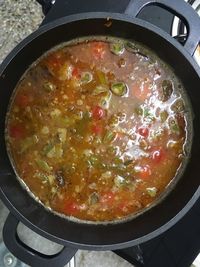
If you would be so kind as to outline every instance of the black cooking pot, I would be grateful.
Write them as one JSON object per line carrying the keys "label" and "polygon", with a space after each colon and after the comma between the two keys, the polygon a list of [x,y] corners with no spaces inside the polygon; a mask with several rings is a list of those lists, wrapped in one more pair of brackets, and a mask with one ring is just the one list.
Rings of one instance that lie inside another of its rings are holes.
{"label": "black cooking pot", "polygon": [[[3,62],[0,68],[0,164],[0,197],[11,212],[5,224],[3,233],[5,243],[11,252],[23,261],[33,266],[60,266],[72,257],[78,249],[103,250],[114,250],[139,244],[153,238],[167,230],[189,211],[200,195],[200,182],[199,178],[200,168],[200,82],[200,70],[192,56],[199,42],[200,19],[190,6],[181,0],[135,0],[130,2],[124,14],[108,13],[84,13],[65,17],[41,27],[18,45]],[[162,202],[136,218],[123,223],[103,225],[99,225],[73,222],[48,212],[23,189],[17,180],[8,158],[4,138],[5,118],[10,97],[18,81],[27,68],[46,51],[56,45],[74,38],[89,35],[107,35],[136,40],[144,44],[153,50],[168,64],[173,67],[175,73],[182,81],[192,105],[194,117],[193,124],[194,133],[190,159],[183,175],[176,186]],[[181,18],[186,24],[188,31],[188,36],[184,47],[171,37],[158,28],[135,17],[146,5],[155,5],[160,6]],[[36,232],[49,239],[65,246],[59,254],[51,256],[47,256],[33,250],[22,243],[16,233],[16,230],[19,220]],[[112,22],[108,28],[108,19]]]}

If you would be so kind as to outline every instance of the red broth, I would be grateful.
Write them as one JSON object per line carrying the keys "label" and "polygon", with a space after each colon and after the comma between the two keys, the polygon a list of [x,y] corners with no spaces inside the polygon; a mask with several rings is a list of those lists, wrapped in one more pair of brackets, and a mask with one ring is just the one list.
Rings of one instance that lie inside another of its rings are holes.
{"label": "red broth", "polygon": [[6,136],[7,146],[13,166],[18,176],[26,185],[28,190],[33,193],[36,199],[55,212],[87,221],[112,221],[127,218],[142,211],[153,203],[166,191],[169,184],[175,177],[183,162],[187,130],[185,103],[182,86],[171,70],[154,54],[139,44],[113,38],[94,40],[89,38],[62,45],[45,54],[29,68],[18,84],[13,95],[7,116]]}

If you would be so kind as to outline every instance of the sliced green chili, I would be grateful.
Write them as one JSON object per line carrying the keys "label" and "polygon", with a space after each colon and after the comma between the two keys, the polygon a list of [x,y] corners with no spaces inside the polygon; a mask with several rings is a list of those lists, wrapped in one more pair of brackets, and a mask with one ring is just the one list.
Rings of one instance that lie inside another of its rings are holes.
{"label": "sliced green chili", "polygon": [[124,45],[122,42],[119,42],[115,43],[111,43],[110,46],[110,50],[113,54],[118,55],[119,55],[123,54],[124,50],[125,50]]}
{"label": "sliced green chili", "polygon": [[44,171],[48,171],[47,172],[51,171],[52,168],[49,166],[47,162],[41,159],[37,159],[35,160],[37,165],[38,165],[38,167]]}
{"label": "sliced green chili", "polygon": [[127,93],[128,89],[126,84],[122,82],[115,82],[117,83],[113,83],[111,86],[111,90],[115,95],[119,96],[123,96]]}
{"label": "sliced green chili", "polygon": [[99,80],[101,84],[107,84],[108,82],[107,81],[106,74],[103,72],[99,70],[97,70],[97,75]]}
{"label": "sliced green chili", "polygon": [[83,72],[81,75],[81,83],[86,84],[92,81],[93,77],[91,73],[89,72]]}
{"label": "sliced green chili", "polygon": [[111,131],[107,131],[105,135],[104,134],[103,143],[109,143],[113,141],[115,137],[115,133]]}
{"label": "sliced green chili", "polygon": [[93,90],[92,95],[98,95],[103,93],[108,92],[108,87],[101,85],[98,86]]}

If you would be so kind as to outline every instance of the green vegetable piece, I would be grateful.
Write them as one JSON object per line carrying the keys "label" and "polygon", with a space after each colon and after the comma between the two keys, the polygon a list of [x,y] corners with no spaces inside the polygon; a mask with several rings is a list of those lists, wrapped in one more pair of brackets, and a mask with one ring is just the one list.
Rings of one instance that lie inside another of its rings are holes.
{"label": "green vegetable piece", "polygon": [[179,135],[180,133],[180,128],[176,120],[177,119],[170,119],[169,122],[169,126],[172,133]]}
{"label": "green vegetable piece", "polygon": [[92,95],[98,95],[103,93],[108,92],[108,87],[107,87],[103,85],[100,85],[98,86],[93,90]]}
{"label": "green vegetable piece", "polygon": [[122,42],[119,42],[115,43],[111,43],[110,46],[110,50],[113,54],[118,55],[122,55],[124,53],[125,47],[124,49],[124,44]]}
{"label": "green vegetable piece", "polygon": [[114,178],[114,182],[115,186],[120,187],[124,186],[126,183],[126,179],[123,177],[119,175],[118,175]]}
{"label": "green vegetable piece", "polygon": [[38,172],[33,176],[36,177],[37,177],[42,180],[43,184],[44,183],[48,182],[48,176],[43,173],[39,172]]}
{"label": "green vegetable piece", "polygon": [[163,124],[167,119],[169,114],[167,114],[169,113],[165,110],[161,112],[160,115],[160,119]]}
{"label": "green vegetable piece", "polygon": [[37,135],[33,135],[33,136],[25,138],[21,143],[21,148],[20,153],[23,153],[24,152],[33,145],[38,143],[39,139],[38,139]]}
{"label": "green vegetable piece", "polygon": [[116,135],[116,134],[110,131],[107,131],[103,138],[103,143],[111,143],[114,139]]}
{"label": "green vegetable piece", "polygon": [[74,111],[74,112],[73,116],[72,116],[74,120],[81,120],[83,117],[83,112],[81,110],[78,110]]}
{"label": "green vegetable piece", "polygon": [[64,128],[58,128],[57,132],[58,130],[58,137],[61,143],[65,143],[66,141],[66,136],[67,130]]}
{"label": "green vegetable piece", "polygon": [[48,144],[43,147],[43,151],[42,151],[44,155],[46,155],[52,150],[53,146],[54,145],[50,143]]}
{"label": "green vegetable piece", "polygon": [[162,102],[166,102],[171,97],[173,90],[173,85],[171,81],[169,80],[163,80],[161,87],[161,92],[160,99]]}
{"label": "green vegetable piece", "polygon": [[97,72],[97,76],[99,80],[102,85],[107,85],[108,84],[107,80],[106,75],[105,73],[99,70],[97,70],[96,74]]}
{"label": "green vegetable piece", "polygon": [[83,113],[82,118],[81,120],[77,120],[74,126],[75,126],[76,132],[76,136],[81,135],[79,136],[84,136],[87,130],[88,125],[90,121],[90,113],[87,111]]}
{"label": "green vegetable piece", "polygon": [[50,172],[52,168],[50,167],[46,161],[40,159],[36,159],[36,163],[41,170],[48,172]]}
{"label": "green vegetable piece", "polygon": [[47,135],[45,134],[49,134],[49,128],[47,126],[43,126],[41,130],[41,133]]}
{"label": "green vegetable piece", "polygon": [[144,108],[143,111],[143,116],[146,117],[150,115],[151,115],[151,114],[148,108]]}
{"label": "green vegetable piece", "polygon": [[99,202],[99,197],[98,193],[94,192],[89,196],[89,204],[92,205],[93,205]]}
{"label": "green vegetable piece", "polygon": [[63,150],[61,144],[56,144],[58,145],[53,146],[51,150],[48,152],[46,156],[49,158],[61,158],[63,154]]}
{"label": "green vegetable piece", "polygon": [[64,127],[62,128],[70,126],[74,124],[74,118],[72,117],[58,117],[57,119],[56,117],[56,122],[55,122],[57,127]]}
{"label": "green vegetable piece", "polygon": [[113,83],[111,86],[111,90],[115,95],[120,96],[124,96],[128,91],[127,85],[125,83],[121,82],[116,82],[118,83]]}
{"label": "green vegetable piece", "polygon": [[91,149],[86,149],[83,151],[83,155],[86,157],[90,157],[93,153]]}
{"label": "green vegetable piece", "polygon": [[155,119],[155,118],[148,108],[144,108],[143,111],[143,117],[148,121],[154,121]]}
{"label": "green vegetable piece", "polygon": [[118,157],[115,157],[114,159],[114,163],[119,165],[123,164],[123,160]]}
{"label": "green vegetable piece", "polygon": [[174,124],[171,124],[171,128],[172,132],[179,134],[180,133],[180,129],[178,125],[176,123],[172,123]]}
{"label": "green vegetable piece", "polygon": [[92,81],[93,77],[91,73],[89,72],[83,72],[81,75],[81,83],[86,84]]}
{"label": "green vegetable piece", "polygon": [[100,99],[99,106],[104,109],[108,109],[110,104],[111,96],[112,98],[112,93],[109,91],[107,91],[104,96]]}
{"label": "green vegetable piece", "polygon": [[146,188],[146,190],[149,196],[151,197],[155,197],[157,193],[157,188],[155,187],[148,187],[150,188]]}
{"label": "green vegetable piece", "polygon": [[56,108],[50,112],[50,116],[53,118],[57,118],[56,119],[61,115],[61,111],[58,109]]}
{"label": "green vegetable piece", "polygon": [[54,145],[51,149],[46,155],[48,158],[52,158],[55,157],[56,151],[56,149]]}
{"label": "green vegetable piece", "polygon": [[47,178],[50,185],[52,185],[53,184],[55,180],[55,176],[53,175],[48,175]]}
{"label": "green vegetable piece", "polygon": [[51,92],[55,90],[56,88],[56,86],[50,82],[46,81],[45,83],[44,81],[43,87],[46,92]]}

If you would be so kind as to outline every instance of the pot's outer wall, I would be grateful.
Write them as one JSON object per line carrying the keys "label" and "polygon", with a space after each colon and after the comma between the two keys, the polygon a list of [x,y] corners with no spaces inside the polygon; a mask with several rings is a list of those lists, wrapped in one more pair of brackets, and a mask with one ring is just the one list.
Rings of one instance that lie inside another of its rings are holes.
{"label": "pot's outer wall", "polygon": [[[196,64],[188,53],[179,44],[166,34],[164,34],[157,28],[149,25],[145,22],[138,19],[129,19],[123,15],[107,13],[89,13],[71,16],[61,19],[42,27],[18,45],[3,63],[0,69],[0,171],[0,195],[2,199],[14,215],[29,227],[38,233],[58,243],[65,245],[72,245],[83,249],[104,250],[112,250],[135,245],[148,240],[163,232],[175,223],[189,210],[200,195],[199,181],[200,165],[200,100],[200,73]],[[96,225],[82,224],[68,221],[45,210],[42,206],[32,199],[26,191],[20,185],[15,176],[7,156],[4,137],[5,117],[10,97],[18,81],[26,69],[39,57],[46,51],[56,45],[74,38],[89,35],[110,35],[139,41],[148,46],[158,54],[165,61],[174,68],[176,74],[182,81],[185,87],[192,105],[194,114],[194,119],[193,123],[194,131],[194,135],[192,149],[192,155],[184,174],[174,189],[163,202],[142,215],[131,221],[112,225]],[[105,27],[106,17],[113,18],[111,27]]]}

